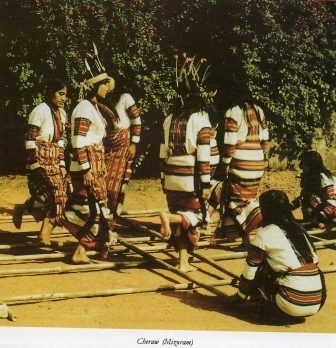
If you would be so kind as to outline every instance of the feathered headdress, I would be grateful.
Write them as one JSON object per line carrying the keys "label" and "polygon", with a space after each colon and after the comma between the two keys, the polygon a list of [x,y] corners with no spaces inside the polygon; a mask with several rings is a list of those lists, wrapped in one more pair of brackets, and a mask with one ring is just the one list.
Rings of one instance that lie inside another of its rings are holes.
{"label": "feathered headdress", "polygon": [[90,90],[95,83],[108,79],[108,76],[103,65],[99,59],[97,47],[93,41],[93,53],[86,53],[86,58],[85,56],[84,61],[88,74],[88,78],[84,79],[86,80],[80,84],[80,88],[78,102],[82,101],[85,97],[88,90]]}
{"label": "feathered headdress", "polygon": [[[183,103],[183,99],[191,95],[199,95],[205,99],[209,99],[209,93],[205,89],[205,81],[209,75],[209,71],[210,65],[204,66],[207,60],[206,58],[202,58],[196,62],[196,57],[188,57],[186,53],[182,53],[182,64],[180,68],[179,56],[176,54],[174,55],[175,61],[175,79],[176,91]],[[215,92],[210,92],[212,97],[216,94],[216,90]]]}
{"label": "feathered headdress", "polygon": [[88,85],[92,85],[98,82],[108,78],[108,76],[106,72],[104,67],[101,62],[98,55],[98,51],[96,46],[94,42],[93,44],[93,52],[91,53],[87,53],[85,58],[84,60],[86,68],[90,75],[90,77],[84,82]]}

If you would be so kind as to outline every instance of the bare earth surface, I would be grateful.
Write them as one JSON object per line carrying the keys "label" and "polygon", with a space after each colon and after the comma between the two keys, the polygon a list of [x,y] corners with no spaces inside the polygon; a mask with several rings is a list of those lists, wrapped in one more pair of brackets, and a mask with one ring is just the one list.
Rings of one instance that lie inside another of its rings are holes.
{"label": "bare earth surface", "polygon": [[[110,329],[93,332],[98,336],[107,332],[112,334],[111,346],[123,346],[113,334],[120,331],[116,329],[140,330],[131,340],[135,345],[146,346],[151,344],[137,342],[138,338],[145,337],[149,340],[158,332],[150,330],[165,330],[167,338],[177,337],[180,330],[200,331],[204,334],[209,331],[222,335],[225,343],[226,332],[253,332],[335,334],[336,290],[336,274],[332,271],[325,274],[328,291],[328,297],[325,305],[319,313],[302,323],[282,323],[258,313],[258,306],[232,307],[227,298],[216,295],[200,287],[182,290],[160,291],[160,287],[181,283],[186,284],[191,282],[157,264],[145,262],[143,257],[130,251],[123,252],[124,246],[116,246],[104,265],[111,267],[105,270],[69,271],[72,265],[69,258],[76,246],[75,239],[64,230],[58,227],[52,234],[52,247],[35,246],[40,225],[26,217],[20,230],[16,229],[11,221],[14,204],[22,203],[28,196],[25,177],[19,176],[0,177],[0,245],[4,247],[0,251],[0,300],[4,300],[17,317],[16,322],[0,318],[0,329],[7,333],[10,328],[73,328]],[[165,197],[161,191],[159,179],[133,180],[127,189],[124,211],[131,213],[141,210],[165,208]],[[272,188],[284,190],[292,199],[299,193],[299,180],[296,172],[265,173],[259,192]],[[230,278],[227,274],[203,262],[195,259],[194,265],[199,269],[187,275],[201,283]],[[157,258],[167,261],[174,266],[177,255],[173,249],[165,249],[166,244],[156,238],[136,245],[139,247],[161,245],[164,249],[150,254]],[[327,248],[319,247],[320,268],[332,270],[336,262],[336,251],[333,244]],[[195,252],[207,256],[216,256],[235,252],[235,245],[222,244],[217,247],[201,247]],[[159,220],[157,215],[130,215],[125,217],[135,221],[154,231],[159,231]],[[218,265],[234,274],[239,275],[242,270],[244,258],[216,261]],[[134,228],[117,226],[118,233],[122,238],[131,237],[150,236],[145,230],[139,231]],[[228,296],[236,293],[236,288],[230,284],[215,287]],[[216,226],[216,214],[210,229],[204,232],[203,240],[208,241],[212,231]],[[94,265],[103,265],[97,256],[89,256],[95,261]],[[30,303],[28,299],[34,295],[36,300]],[[207,345],[197,345],[196,338],[193,347],[202,347]],[[25,301],[12,301],[18,296]],[[13,335],[21,334],[21,330],[13,331]],[[25,259],[21,255],[35,255]],[[9,344],[3,346],[0,342],[0,347],[13,347]],[[237,345],[228,342],[229,347]],[[35,269],[41,269],[39,275]],[[20,256],[14,260],[12,256]]]}

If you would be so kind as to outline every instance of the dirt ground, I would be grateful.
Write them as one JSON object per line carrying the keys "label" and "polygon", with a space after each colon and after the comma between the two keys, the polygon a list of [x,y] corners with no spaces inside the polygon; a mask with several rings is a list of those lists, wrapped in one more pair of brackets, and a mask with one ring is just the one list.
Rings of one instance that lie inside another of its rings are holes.
{"label": "dirt ground", "polygon": [[[91,346],[92,340],[97,343],[101,338],[110,347],[146,346],[155,344],[176,346],[185,345],[200,347],[220,346],[226,341],[229,347],[241,347],[252,339],[247,335],[254,332],[259,343],[271,332],[276,347],[286,340],[300,339],[301,343],[323,342],[324,347],[335,338],[336,286],[336,274],[332,270],[336,262],[336,253],[334,245],[318,248],[321,268],[328,270],[325,274],[328,291],[327,302],[320,312],[303,323],[284,323],[265,316],[258,306],[233,307],[225,296],[218,296],[201,287],[170,291],[168,285],[181,283],[186,284],[191,282],[158,264],[149,263],[141,256],[126,250],[118,245],[105,263],[107,269],[86,271],[69,271],[72,266],[69,257],[76,246],[75,239],[60,227],[53,232],[51,248],[38,246],[36,240],[40,225],[25,217],[21,230],[17,230],[11,221],[14,204],[22,203],[28,196],[25,177],[19,176],[0,177],[0,261],[0,297],[17,317],[16,322],[0,318],[0,335],[6,344],[0,347],[19,347],[30,339],[41,343],[41,347],[60,346],[61,338],[67,337],[65,346],[73,347],[80,341],[82,347]],[[140,210],[166,208],[165,199],[157,179],[132,180],[127,190],[124,211],[133,214]],[[299,193],[299,180],[295,171],[265,173],[259,192],[272,188],[284,190],[292,199]],[[187,274],[198,282],[206,282],[230,279],[228,275],[204,262],[194,259],[198,271]],[[137,247],[162,245],[163,249],[150,254],[173,265],[177,255],[172,249],[165,249],[166,244],[152,238],[149,242],[138,242]],[[208,257],[235,253],[235,245],[223,244],[217,247],[201,247],[195,252]],[[157,215],[140,216],[136,215],[123,215],[131,221],[135,221],[153,231],[159,231],[159,220]],[[244,262],[242,258],[215,261],[218,265],[236,275],[241,273]],[[145,229],[139,230],[123,224],[116,229],[122,238],[149,236]],[[215,288],[229,296],[237,292],[233,285],[222,285]],[[211,228],[204,232],[203,241],[208,241],[216,223],[216,213]],[[102,265],[97,256],[91,256],[96,265]],[[19,295],[24,301],[11,301]],[[49,337],[48,343],[38,337]],[[277,339],[275,334],[288,334]],[[159,343],[153,343],[158,336]]]}

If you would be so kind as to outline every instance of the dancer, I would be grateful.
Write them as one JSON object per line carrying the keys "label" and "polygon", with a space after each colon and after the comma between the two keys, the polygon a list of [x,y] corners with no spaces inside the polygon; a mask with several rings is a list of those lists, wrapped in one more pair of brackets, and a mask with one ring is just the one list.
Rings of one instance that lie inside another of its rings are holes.
{"label": "dancer", "polygon": [[250,244],[242,276],[239,283],[238,298],[245,300],[253,294],[259,293],[274,306],[275,311],[289,317],[306,317],[316,314],[322,307],[326,298],[326,291],[323,274],[317,266],[318,258],[313,245],[309,242],[309,236],[303,227],[295,221],[287,195],[281,191],[271,190],[261,194],[259,199],[262,217],[263,228],[257,232]]}
{"label": "dancer", "polygon": [[98,106],[107,123],[106,132],[106,138],[104,139],[105,157],[107,172],[106,180],[107,186],[108,207],[115,217],[121,213],[125,197],[125,190],[132,173],[132,165],[136,152],[136,147],[140,140],[141,126],[141,120],[137,106],[131,94],[127,92],[121,81],[120,77],[113,73],[109,73],[109,92],[107,96]]}
{"label": "dancer", "polygon": [[185,71],[193,71],[194,61],[186,59],[188,67],[182,73],[181,78],[178,82],[178,92],[180,97],[176,99],[174,112],[165,119],[163,126],[163,135],[160,147],[160,154],[161,174],[163,191],[166,195],[169,213],[160,212],[161,226],[161,233],[164,239],[169,240],[179,254],[179,262],[178,269],[182,272],[190,272],[197,269],[189,264],[188,253],[194,249],[199,239],[199,233],[195,228],[205,223],[206,215],[205,203],[209,196],[210,180],[210,133],[211,125],[209,121],[208,114],[204,111],[206,107],[204,100],[201,95],[201,91],[196,81],[192,79],[198,73],[189,75]]}
{"label": "dancer", "polygon": [[86,65],[92,76],[85,81],[84,88],[86,92],[85,98],[76,106],[72,114],[71,127],[71,141],[73,150],[70,171],[74,191],[67,204],[62,220],[64,226],[80,241],[72,257],[72,261],[77,264],[92,262],[86,254],[86,249],[97,249],[103,258],[107,258],[109,238],[109,221],[111,217],[107,205],[106,175],[105,156],[103,141],[105,134],[106,123],[99,110],[97,103],[102,101],[107,96],[109,79],[102,66],[96,53],[90,61],[86,60]]}
{"label": "dancer", "polygon": [[261,218],[259,206],[256,198],[260,182],[263,176],[265,164],[264,155],[267,145],[269,135],[265,117],[263,111],[254,101],[247,87],[243,85],[236,86],[232,91],[231,107],[226,112],[224,118],[224,145],[222,149],[222,158],[223,174],[226,178],[223,190],[223,201],[224,211],[220,227],[216,231],[213,238],[213,243],[216,244],[216,239],[225,238],[230,241],[233,241],[240,236],[244,240],[239,248],[245,251],[249,244],[249,233],[260,226]]}
{"label": "dancer", "polygon": [[301,156],[300,167],[302,169],[301,180],[301,192],[299,197],[292,201],[292,209],[294,210],[301,206],[303,220],[311,222],[315,227],[331,229],[335,223],[334,219],[336,218],[336,179],[329,170],[324,165],[321,155],[315,151],[308,151]]}
{"label": "dancer", "polygon": [[60,224],[59,219],[64,208],[67,197],[67,188],[70,182],[65,166],[64,149],[66,134],[67,118],[63,107],[66,100],[67,88],[63,82],[57,78],[49,82],[46,91],[44,101],[33,109],[28,118],[28,125],[26,135],[27,169],[28,169],[28,186],[31,197],[23,204],[15,206],[13,217],[13,222],[16,228],[20,229],[24,212],[27,211],[33,216],[36,222],[43,221],[39,236],[39,241],[43,244],[50,245],[50,237],[55,226]]}

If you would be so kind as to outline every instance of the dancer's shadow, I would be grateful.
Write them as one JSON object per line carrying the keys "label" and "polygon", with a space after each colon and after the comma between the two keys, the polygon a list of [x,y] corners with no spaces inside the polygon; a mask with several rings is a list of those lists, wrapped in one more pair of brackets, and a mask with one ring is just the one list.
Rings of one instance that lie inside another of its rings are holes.
{"label": "dancer's shadow", "polygon": [[9,216],[7,217],[11,217],[13,213],[13,209],[3,208],[5,207],[0,207],[0,215],[5,217]]}

